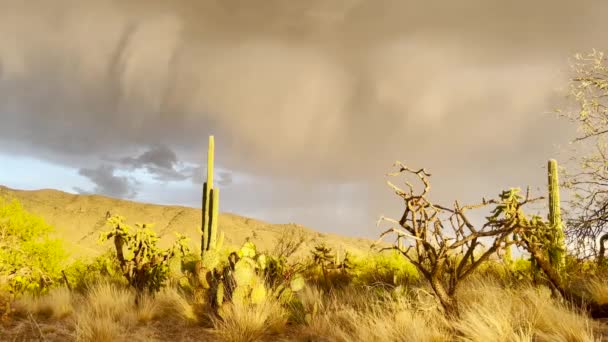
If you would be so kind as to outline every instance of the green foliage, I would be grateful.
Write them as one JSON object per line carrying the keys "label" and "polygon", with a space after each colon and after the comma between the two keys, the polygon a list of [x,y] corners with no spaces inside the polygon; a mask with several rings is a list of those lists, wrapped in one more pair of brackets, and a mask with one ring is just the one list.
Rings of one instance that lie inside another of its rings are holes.
{"label": "green foliage", "polygon": [[89,286],[95,283],[101,279],[111,279],[115,280],[122,276],[118,260],[115,253],[108,249],[106,252],[94,258],[90,259],[81,258],[74,261],[64,270],[64,272],[68,282],[73,290],[82,292]]}
{"label": "green foliage", "polygon": [[327,290],[345,287],[351,285],[382,285],[393,286],[404,285],[419,280],[419,274],[415,267],[397,251],[384,251],[380,253],[373,253],[363,256],[351,256],[347,251],[342,259],[338,259],[332,250],[323,243],[314,247],[311,253],[309,264],[305,272],[306,278],[311,282]]}
{"label": "green foliage", "polygon": [[100,235],[100,242],[113,239],[116,251],[116,256],[123,274],[131,286],[140,294],[145,290],[152,294],[158,291],[165,286],[169,276],[170,270],[169,266],[172,259],[179,254],[183,256],[189,252],[188,239],[176,233],[177,239],[171,248],[162,250],[156,246],[159,239],[154,232],[145,225],[137,224],[135,230],[124,222],[124,217],[114,216],[107,220],[112,229]]}
{"label": "green foliage", "polygon": [[181,271],[184,273],[194,273],[195,267],[197,261],[201,260],[200,255],[201,254],[197,253],[191,252],[192,253],[188,253],[181,258]]}
{"label": "green foliage", "polygon": [[419,274],[415,267],[397,251],[385,251],[381,253],[376,253],[369,255],[364,258],[355,259],[353,262],[352,273],[357,284],[370,284],[379,283],[396,286],[417,281],[419,278]]}
{"label": "green foliage", "polygon": [[38,294],[44,293],[60,278],[62,266],[66,259],[67,255],[60,240],[50,238],[49,234],[53,231],[52,227],[45,223],[43,219],[26,211],[16,199],[8,203],[4,199],[0,199],[0,286],[5,286],[8,291],[15,295],[27,292]]}
{"label": "green foliage", "polygon": [[529,259],[517,258],[512,267],[512,271],[516,278],[520,280],[532,280],[532,275],[534,271],[531,260]]}

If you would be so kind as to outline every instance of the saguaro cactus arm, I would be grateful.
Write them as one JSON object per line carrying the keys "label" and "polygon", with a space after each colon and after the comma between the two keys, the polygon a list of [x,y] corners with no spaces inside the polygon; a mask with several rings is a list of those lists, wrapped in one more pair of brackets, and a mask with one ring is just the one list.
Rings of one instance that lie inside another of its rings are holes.
{"label": "saguaro cactus arm", "polygon": [[208,153],[207,174],[207,182],[209,186],[209,189],[213,189],[213,183],[214,161],[214,136],[210,136],[209,139]]}
{"label": "saguaro cactus arm", "polygon": [[605,255],[606,253],[606,243],[608,243],[608,233],[602,235],[599,241],[599,245],[598,264],[602,266],[606,257]]}
{"label": "saguaro cactus arm", "polygon": [[209,223],[210,219],[209,211],[210,203],[210,191],[207,181],[203,185],[202,210],[202,232],[201,243],[201,255],[204,254],[204,251],[208,250]]}

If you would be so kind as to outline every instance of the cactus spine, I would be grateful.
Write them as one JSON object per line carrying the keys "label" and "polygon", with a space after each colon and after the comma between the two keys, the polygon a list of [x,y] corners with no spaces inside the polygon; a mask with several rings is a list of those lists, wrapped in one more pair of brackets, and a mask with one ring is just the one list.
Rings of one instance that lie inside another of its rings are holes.
{"label": "cactus spine", "polygon": [[548,161],[549,214],[548,219],[552,230],[550,236],[551,238],[549,250],[549,258],[554,267],[555,267],[559,270],[563,270],[565,263],[565,249],[563,227],[561,216],[558,175],[558,165],[556,160],[552,159]]}
{"label": "cactus spine", "polygon": [[[214,137],[210,135],[209,140],[207,170],[207,180],[203,186],[202,211],[202,232],[203,230],[201,245],[201,257],[203,257],[207,251],[217,248],[218,223],[219,203],[219,189],[213,187],[214,155]],[[220,235],[220,243],[223,239],[223,235]]]}

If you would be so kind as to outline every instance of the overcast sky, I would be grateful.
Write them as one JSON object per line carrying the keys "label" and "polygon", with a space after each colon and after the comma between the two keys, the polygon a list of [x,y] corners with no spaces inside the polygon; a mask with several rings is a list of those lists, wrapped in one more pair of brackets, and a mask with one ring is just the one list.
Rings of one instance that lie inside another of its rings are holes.
{"label": "overcast sky", "polygon": [[514,186],[545,187],[547,158],[567,159],[559,150],[573,137],[573,128],[550,112],[565,105],[569,65],[574,53],[606,48],[608,1],[483,0],[445,1],[379,0],[284,0],[66,1],[0,0],[0,184],[23,189],[55,188],[77,193],[96,193],[148,202],[199,206],[208,134],[216,136],[216,161],[222,210],[275,222],[296,222],[319,230],[358,236],[377,236],[376,220],[380,215],[399,216],[400,202],[383,182],[395,159],[417,168],[426,167],[432,174],[432,197],[449,205],[455,198],[468,202],[495,195],[502,189]]}

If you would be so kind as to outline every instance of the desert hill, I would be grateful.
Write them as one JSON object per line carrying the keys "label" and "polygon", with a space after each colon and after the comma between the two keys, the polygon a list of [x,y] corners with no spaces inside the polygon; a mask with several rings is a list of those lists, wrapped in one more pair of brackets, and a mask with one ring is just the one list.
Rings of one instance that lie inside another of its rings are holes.
{"label": "desert hill", "polygon": [[[96,195],[77,195],[49,189],[29,191],[11,189],[0,185],[0,198],[18,199],[26,210],[44,218],[46,222],[55,228],[55,236],[64,239],[67,248],[74,257],[97,255],[113,245],[109,242],[98,244],[99,232],[109,229],[105,224],[107,212],[124,216],[128,224],[143,223],[154,223],[153,229],[160,237],[160,247],[167,247],[175,238],[174,231],[190,237],[193,249],[200,250],[200,234],[198,230],[201,224],[201,210],[197,208],[149,204],[117,199]],[[272,224],[228,213],[219,214],[219,228],[225,232],[225,246],[239,246],[248,239],[255,243],[261,251],[271,251],[279,239],[284,236],[291,237],[303,236],[306,242],[296,252],[296,256],[306,255],[317,242],[325,241],[328,246],[356,254],[369,253],[372,240],[345,237],[333,234],[324,234],[296,224]]]}

